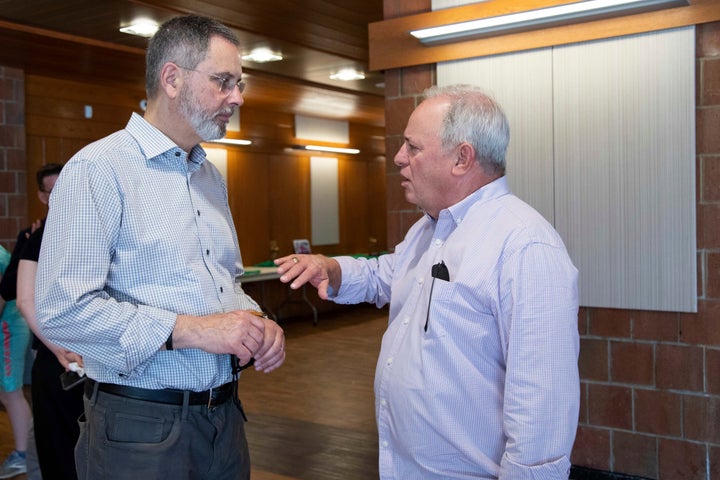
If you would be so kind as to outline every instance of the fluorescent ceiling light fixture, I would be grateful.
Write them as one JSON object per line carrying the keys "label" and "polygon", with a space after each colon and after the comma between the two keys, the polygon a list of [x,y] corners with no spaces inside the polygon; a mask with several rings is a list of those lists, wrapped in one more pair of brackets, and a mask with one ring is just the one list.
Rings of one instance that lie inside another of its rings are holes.
{"label": "fluorescent ceiling light fixture", "polygon": [[222,138],[224,139],[219,139],[210,141],[207,143],[214,143],[232,145],[238,145],[242,146],[251,145],[253,141],[242,139],[238,139]]}
{"label": "fluorescent ceiling light fixture", "polygon": [[133,21],[129,26],[123,27],[119,29],[121,32],[129,34],[148,38],[153,36],[155,34],[159,27],[158,23],[152,20],[146,19],[138,19]]}
{"label": "fluorescent ceiling light fixture", "polygon": [[421,43],[428,44],[446,42],[461,39],[477,38],[494,34],[503,34],[543,27],[548,27],[563,24],[577,23],[584,20],[604,18],[665,8],[688,5],[688,0],[587,0],[574,3],[498,16],[411,31],[410,34],[419,39]]}
{"label": "fluorescent ceiling light fixture", "polygon": [[343,68],[337,72],[330,75],[330,79],[344,81],[361,80],[365,78],[365,74],[353,68]]}
{"label": "fluorescent ceiling light fixture", "polygon": [[277,61],[282,60],[283,56],[279,53],[277,53],[266,47],[262,47],[253,49],[249,54],[242,56],[243,60],[251,61],[257,63],[265,63]]}
{"label": "fluorescent ceiling light fixture", "polygon": [[318,151],[322,152],[335,153],[353,154],[357,154],[361,151],[359,149],[351,148],[345,148],[325,146],[315,145],[295,145],[291,148],[298,150]]}

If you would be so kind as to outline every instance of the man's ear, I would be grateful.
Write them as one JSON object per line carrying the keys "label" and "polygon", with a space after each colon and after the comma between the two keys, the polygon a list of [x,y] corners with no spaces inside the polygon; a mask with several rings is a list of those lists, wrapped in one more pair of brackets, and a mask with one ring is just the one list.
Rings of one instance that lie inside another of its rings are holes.
{"label": "man's ear", "polygon": [[172,62],[168,62],[163,67],[160,73],[160,86],[169,98],[175,98],[178,94],[182,86],[183,79],[180,73],[180,68]]}
{"label": "man's ear", "polygon": [[458,174],[463,174],[465,173],[476,164],[474,148],[469,143],[465,142],[458,146],[456,152],[456,157],[453,171]]}

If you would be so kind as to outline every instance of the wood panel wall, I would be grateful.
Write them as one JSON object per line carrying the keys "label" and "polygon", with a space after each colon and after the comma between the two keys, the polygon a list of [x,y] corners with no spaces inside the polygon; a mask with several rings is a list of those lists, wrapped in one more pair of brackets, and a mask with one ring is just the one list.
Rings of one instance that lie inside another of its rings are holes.
{"label": "wood panel wall", "polygon": [[[241,110],[241,134],[231,135],[254,139],[251,147],[228,147],[228,185],[230,201],[245,263],[251,265],[272,258],[271,241],[278,245],[277,255],[291,254],[293,238],[311,238],[309,154],[300,154],[287,150],[290,145],[298,143],[294,136],[294,119],[292,114],[264,110],[245,105]],[[34,172],[43,164],[51,162],[65,163],[75,152],[85,145],[124,127],[131,113],[140,111],[140,102],[144,97],[144,91],[122,85],[102,84],[64,80],[44,76],[26,75],[27,188],[29,220],[45,216],[45,209],[37,199]],[[360,155],[332,155],[339,159],[340,244],[315,248],[317,252],[329,254],[364,253],[387,250],[385,187],[384,129],[370,126],[350,123],[350,144],[362,151]],[[85,105],[92,105],[93,117],[89,120],[84,117]]]}

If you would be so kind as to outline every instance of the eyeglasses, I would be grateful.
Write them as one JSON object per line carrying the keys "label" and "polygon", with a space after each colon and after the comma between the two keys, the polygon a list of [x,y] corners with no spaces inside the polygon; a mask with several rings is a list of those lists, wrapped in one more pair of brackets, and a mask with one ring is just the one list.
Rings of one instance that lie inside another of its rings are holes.
{"label": "eyeglasses", "polygon": [[226,77],[208,73],[197,70],[184,67],[178,65],[179,68],[190,71],[206,74],[212,79],[218,82],[219,86],[218,93],[228,97],[234,90],[236,86],[241,94],[245,91],[246,83],[240,79],[235,82],[232,81],[232,77]]}

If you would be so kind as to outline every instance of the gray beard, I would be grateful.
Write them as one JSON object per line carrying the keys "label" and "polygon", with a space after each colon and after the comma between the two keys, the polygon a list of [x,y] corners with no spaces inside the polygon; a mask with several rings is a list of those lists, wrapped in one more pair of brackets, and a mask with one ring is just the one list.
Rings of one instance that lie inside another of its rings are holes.
{"label": "gray beard", "polygon": [[219,125],[213,121],[213,116],[209,115],[199,107],[199,103],[189,88],[183,87],[180,100],[180,112],[204,142],[217,139],[224,137],[226,133],[226,128],[225,124]]}

